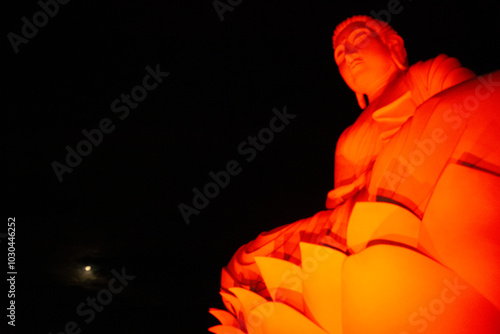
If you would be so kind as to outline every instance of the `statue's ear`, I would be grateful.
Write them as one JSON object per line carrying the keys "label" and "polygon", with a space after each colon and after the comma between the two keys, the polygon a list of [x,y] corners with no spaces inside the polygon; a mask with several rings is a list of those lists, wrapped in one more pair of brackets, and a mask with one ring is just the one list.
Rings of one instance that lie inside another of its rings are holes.
{"label": "statue's ear", "polygon": [[356,95],[357,100],[358,104],[363,111],[367,106],[366,100],[365,99],[364,94],[360,93],[355,93]]}
{"label": "statue's ear", "polygon": [[407,55],[403,39],[398,35],[395,34],[389,38],[388,44],[391,54],[392,58],[399,69],[403,71],[408,69]]}

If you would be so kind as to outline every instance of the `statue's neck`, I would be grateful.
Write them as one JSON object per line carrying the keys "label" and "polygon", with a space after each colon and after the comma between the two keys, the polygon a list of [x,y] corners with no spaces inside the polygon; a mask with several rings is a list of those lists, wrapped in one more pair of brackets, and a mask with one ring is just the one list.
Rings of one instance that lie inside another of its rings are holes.
{"label": "statue's neck", "polygon": [[398,72],[389,82],[388,84],[380,88],[372,93],[373,94],[368,95],[369,105],[375,110],[391,103],[400,97],[407,92],[409,88],[405,79],[404,72]]}

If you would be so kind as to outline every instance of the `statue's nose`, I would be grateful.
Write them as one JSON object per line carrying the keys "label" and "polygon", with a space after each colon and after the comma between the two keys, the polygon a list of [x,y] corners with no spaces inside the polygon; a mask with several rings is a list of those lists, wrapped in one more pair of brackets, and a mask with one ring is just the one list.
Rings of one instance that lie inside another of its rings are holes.
{"label": "statue's nose", "polygon": [[357,53],[355,51],[347,52],[347,48],[346,50],[345,57],[347,63],[350,64],[354,59],[358,58]]}

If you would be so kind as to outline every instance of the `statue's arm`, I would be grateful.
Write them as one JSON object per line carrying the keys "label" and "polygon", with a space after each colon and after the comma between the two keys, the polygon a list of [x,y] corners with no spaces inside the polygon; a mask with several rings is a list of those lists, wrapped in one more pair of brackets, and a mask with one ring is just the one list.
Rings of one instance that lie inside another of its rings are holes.
{"label": "statue's arm", "polygon": [[352,163],[346,156],[344,152],[347,148],[346,147],[346,140],[348,136],[349,131],[351,127],[348,127],[342,134],[339,138],[337,142],[335,153],[334,182],[334,188],[344,186],[353,182],[355,178],[355,167]]}
{"label": "statue's arm", "polygon": [[326,206],[328,209],[332,209],[339,205],[359,191],[359,189],[363,187],[366,182],[366,173],[358,171],[360,165],[356,165],[354,161],[346,157],[346,150],[349,150],[349,146],[346,143],[348,135],[353,135],[349,131],[350,127],[344,131],[338,140],[335,155],[334,182],[334,189],[329,192],[327,196]]}

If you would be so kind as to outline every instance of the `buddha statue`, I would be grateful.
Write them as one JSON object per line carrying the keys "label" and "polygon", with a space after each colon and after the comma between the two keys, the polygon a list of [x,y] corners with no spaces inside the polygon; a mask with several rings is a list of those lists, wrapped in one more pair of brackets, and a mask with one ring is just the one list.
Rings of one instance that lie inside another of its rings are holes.
{"label": "buddha statue", "polygon": [[403,40],[387,23],[367,16],[354,16],[339,24],[333,34],[334,58],[343,79],[353,92],[361,112],[356,121],[343,132],[338,141],[335,154],[334,189],[327,194],[326,209],[312,216],[261,234],[254,240],[240,248],[222,271],[221,294],[228,311],[210,309],[223,325],[210,328],[215,333],[409,333],[427,331],[427,333],[497,333],[500,329],[500,289],[496,283],[500,278],[500,268],[496,263],[500,255],[500,212],[497,194],[500,184],[500,150],[496,144],[500,139],[500,116],[496,110],[500,99],[500,71],[478,77],[454,58],[441,54],[434,58],[409,66]]}

